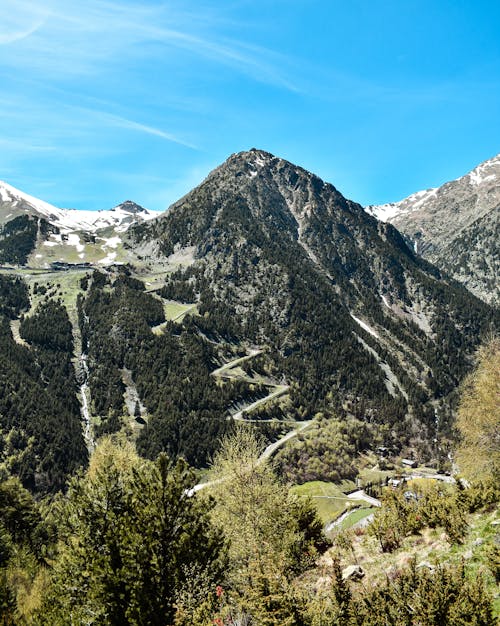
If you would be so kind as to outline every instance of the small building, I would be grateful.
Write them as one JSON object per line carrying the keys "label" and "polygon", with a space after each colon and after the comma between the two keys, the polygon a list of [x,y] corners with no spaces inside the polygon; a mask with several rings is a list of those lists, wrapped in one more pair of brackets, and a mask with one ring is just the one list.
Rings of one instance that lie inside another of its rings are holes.
{"label": "small building", "polygon": [[416,460],[408,459],[402,459],[401,462],[401,464],[407,467],[414,468],[416,468],[418,464]]}
{"label": "small building", "polygon": [[397,488],[402,482],[402,480],[394,478],[390,478],[388,481],[388,485],[394,488]]}

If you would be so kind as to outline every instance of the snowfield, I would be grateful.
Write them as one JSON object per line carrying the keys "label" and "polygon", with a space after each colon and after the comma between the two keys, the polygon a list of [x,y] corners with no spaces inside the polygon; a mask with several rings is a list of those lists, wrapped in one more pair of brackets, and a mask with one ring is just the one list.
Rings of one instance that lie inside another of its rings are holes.
{"label": "snowfield", "polygon": [[[26,213],[33,211],[45,218],[52,224],[58,227],[62,233],[68,234],[77,231],[95,232],[101,229],[109,227],[119,228],[119,232],[124,232],[132,222],[153,219],[159,216],[160,212],[150,210],[139,207],[135,212],[127,208],[127,202],[108,210],[93,211],[72,209],[61,209],[27,194],[0,180],[0,197],[3,202],[11,202],[18,207],[20,203],[24,206]],[[69,245],[81,245],[74,240],[68,240]],[[83,250],[77,248],[79,252]]]}

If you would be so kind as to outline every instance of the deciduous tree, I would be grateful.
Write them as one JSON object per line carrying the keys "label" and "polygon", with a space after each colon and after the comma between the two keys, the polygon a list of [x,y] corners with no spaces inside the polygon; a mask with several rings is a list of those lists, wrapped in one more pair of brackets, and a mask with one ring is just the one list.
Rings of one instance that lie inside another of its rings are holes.
{"label": "deciduous tree", "polygon": [[478,357],[476,367],[466,380],[463,386],[457,421],[457,426],[462,438],[457,454],[457,459],[461,472],[468,478],[474,480],[492,479],[497,482],[500,477],[500,337],[494,337],[478,351]]}

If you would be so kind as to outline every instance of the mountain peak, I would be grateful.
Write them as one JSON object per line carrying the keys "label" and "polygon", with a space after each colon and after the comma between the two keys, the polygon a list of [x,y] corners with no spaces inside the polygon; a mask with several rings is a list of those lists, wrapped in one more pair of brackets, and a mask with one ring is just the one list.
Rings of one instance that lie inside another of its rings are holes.
{"label": "mountain peak", "polygon": [[238,152],[233,154],[218,168],[216,170],[236,167],[244,169],[250,168],[255,170],[267,166],[276,161],[281,161],[276,156],[266,151],[254,148],[249,149],[251,150]]}
{"label": "mountain peak", "polygon": [[466,174],[437,188],[417,192],[398,202],[377,206],[366,207],[366,211],[383,221],[390,222],[411,240],[416,251],[465,285],[477,296],[489,302],[500,302],[500,291],[498,287],[498,239],[500,196],[500,153],[494,157],[485,161]]}
{"label": "mountain peak", "polygon": [[32,209],[40,213],[45,217],[57,215],[60,209],[46,202],[32,196],[22,191],[3,181],[0,181],[0,202],[16,204],[17,205],[22,204],[25,210]]}
{"label": "mountain peak", "polygon": [[149,210],[134,202],[135,201],[127,200],[112,208],[111,211],[128,213],[134,215],[145,213],[147,214],[151,213]]}

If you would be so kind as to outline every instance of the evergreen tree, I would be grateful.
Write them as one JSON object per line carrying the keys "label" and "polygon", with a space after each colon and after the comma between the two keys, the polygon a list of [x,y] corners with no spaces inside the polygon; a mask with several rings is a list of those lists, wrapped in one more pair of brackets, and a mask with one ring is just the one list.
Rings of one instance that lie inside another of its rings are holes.
{"label": "evergreen tree", "polygon": [[221,449],[214,461],[212,472],[216,502],[213,517],[224,529],[229,542],[230,567],[227,581],[234,594],[236,603],[244,614],[251,615],[255,622],[263,626],[283,626],[296,623],[294,615],[296,609],[291,586],[292,579],[313,565],[317,556],[328,544],[322,534],[322,526],[309,502],[298,502],[278,481],[269,462],[260,457],[261,445],[250,429],[242,428],[222,442]]}
{"label": "evergreen tree", "polygon": [[223,545],[222,535],[211,526],[208,515],[209,503],[196,497],[189,497],[188,493],[194,482],[193,474],[182,460],[173,467],[162,454],[156,463],[140,459],[129,445],[105,438],[96,450],[87,473],[73,480],[61,511],[62,537],[58,558],[54,566],[53,587],[45,606],[41,623],[64,624],[146,625],[163,626],[173,623],[177,599],[189,584],[191,575],[203,575],[209,583],[215,598],[215,587],[221,576]]}

